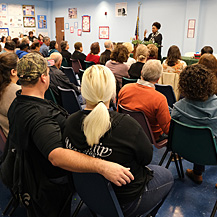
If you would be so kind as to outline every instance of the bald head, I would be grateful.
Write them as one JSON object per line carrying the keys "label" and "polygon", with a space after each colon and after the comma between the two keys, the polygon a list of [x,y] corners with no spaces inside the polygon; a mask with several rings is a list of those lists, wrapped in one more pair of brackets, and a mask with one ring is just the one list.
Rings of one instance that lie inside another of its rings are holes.
{"label": "bald head", "polygon": [[59,68],[60,68],[60,67],[62,63],[62,55],[60,53],[56,52],[55,52],[51,54],[50,57],[50,58],[54,60],[55,64],[56,67]]}
{"label": "bald head", "polygon": [[113,43],[109,40],[105,41],[104,44],[105,48],[109,50],[113,50]]}

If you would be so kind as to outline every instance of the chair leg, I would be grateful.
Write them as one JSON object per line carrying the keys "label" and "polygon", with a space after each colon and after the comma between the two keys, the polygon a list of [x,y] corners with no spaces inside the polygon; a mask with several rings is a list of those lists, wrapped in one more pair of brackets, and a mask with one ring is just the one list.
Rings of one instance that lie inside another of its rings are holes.
{"label": "chair leg", "polygon": [[210,217],[214,217],[217,210],[217,199],[213,209]]}
{"label": "chair leg", "polygon": [[182,177],[179,167],[176,157],[176,154],[175,153],[171,154],[173,155],[174,160],[178,174],[179,178],[182,179]]}
{"label": "chair leg", "polygon": [[72,217],[76,217],[78,214],[84,202],[82,201],[84,200],[80,200],[80,201],[77,207],[76,208],[76,209],[72,215]]}
{"label": "chair leg", "polygon": [[167,148],[162,157],[158,165],[161,166],[163,163],[169,151],[168,148]]}
{"label": "chair leg", "polygon": [[168,169],[173,157],[173,154],[171,153],[170,157],[167,163],[165,168],[167,168]]}
{"label": "chair leg", "polygon": [[181,157],[178,155],[180,168],[181,172],[182,178],[184,178],[184,172],[183,168],[182,161]]}

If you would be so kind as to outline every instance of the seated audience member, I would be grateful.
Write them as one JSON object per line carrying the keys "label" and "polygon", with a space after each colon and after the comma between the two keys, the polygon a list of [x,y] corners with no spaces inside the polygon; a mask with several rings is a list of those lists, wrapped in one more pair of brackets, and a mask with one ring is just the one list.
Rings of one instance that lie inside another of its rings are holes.
{"label": "seated audience member", "polygon": [[33,31],[31,31],[30,30],[29,35],[28,37],[31,42],[34,42],[35,37],[36,38],[33,34]]}
{"label": "seated audience member", "polygon": [[126,63],[124,64],[128,65],[129,68],[133,63],[136,63],[136,60],[134,58],[130,57],[130,55],[133,51],[133,47],[132,43],[128,42],[126,42],[122,44],[127,48],[128,52],[128,58]]}
{"label": "seated audience member", "polygon": [[14,38],[11,40],[15,43],[16,47],[15,52],[20,49],[19,46],[20,46],[20,42],[19,38]]}
{"label": "seated audience member", "polygon": [[[173,179],[171,172],[165,168],[155,165],[147,165],[151,162],[153,153],[153,147],[141,126],[132,117],[115,112],[108,112],[110,99],[115,96],[116,83],[114,75],[109,69],[104,66],[99,65],[95,65],[88,68],[84,73],[82,83],[82,94],[87,103],[85,110],[77,112],[70,116],[66,122],[66,126],[63,137],[67,148],[81,152],[94,157],[115,162],[131,168],[131,171],[135,178],[133,182],[124,186],[121,188],[114,185],[113,187],[122,209],[125,217],[132,216],[140,216],[145,213],[150,211],[159,203],[164,199],[172,187]],[[105,150],[103,152],[98,150]]]}
{"label": "seated audience member", "polygon": [[100,56],[98,55],[100,51],[100,47],[98,42],[94,42],[93,44],[92,42],[90,49],[90,53],[87,55],[86,60],[87,61],[91,61],[95,63],[96,64],[100,64]]}
{"label": "seated audience member", "polygon": [[80,91],[79,91],[77,86],[69,81],[68,77],[60,70],[58,69],[61,67],[62,59],[62,55],[58,52],[59,53],[55,52],[51,54],[50,58],[54,60],[55,64],[55,65],[49,67],[50,69],[50,87],[52,90],[56,99],[58,104],[61,105],[62,105],[59,93],[57,86],[59,86],[65,89],[74,89],[78,97],[80,95]]}
{"label": "seated audience member", "polygon": [[25,43],[29,45],[30,45],[31,42],[30,41],[28,36],[24,36],[21,40],[21,43]]}
{"label": "seated audience member", "polygon": [[60,45],[61,47],[61,53],[62,57],[66,59],[67,63],[67,64],[70,68],[72,66],[71,57],[71,53],[68,51],[69,47],[68,41],[61,41]]}
{"label": "seated audience member", "polygon": [[113,49],[114,48],[113,45],[112,41],[108,40],[104,42],[104,46],[106,50],[100,55],[100,63],[101,65],[105,65],[108,60],[110,60],[110,56]]}
{"label": "seated audience member", "polygon": [[75,50],[71,57],[73,59],[78,59],[80,61],[82,68],[82,69],[86,69],[86,65],[85,65],[84,61],[86,58],[86,56],[83,52],[82,54],[83,50],[83,47],[81,42],[76,42],[74,45]]}
{"label": "seated audience member", "polygon": [[128,84],[123,87],[120,91],[118,97],[118,104],[120,104],[124,107],[131,110],[139,111],[143,111],[147,117],[149,121],[153,134],[156,140],[160,140],[164,138],[166,133],[168,136],[169,130],[171,117],[170,116],[167,100],[165,96],[159,92],[155,90],[154,84],[157,83],[162,73],[162,68],[161,64],[159,60],[150,60],[145,63],[142,69],[141,75],[141,79],[138,79],[137,83]]}
{"label": "seated audience member", "polygon": [[[188,66],[184,69],[180,75],[179,87],[180,93],[185,97],[174,104],[173,110],[171,116],[171,117],[180,121],[184,123],[196,126],[207,126],[211,128],[216,138],[217,135],[217,96],[215,95],[217,86],[216,78],[213,72],[203,65],[199,64]],[[186,173],[195,183],[202,184],[202,174],[206,168],[201,165],[194,164],[193,170],[187,169]]]}
{"label": "seated audience member", "polygon": [[213,54],[213,48],[210,46],[204,46],[201,50],[201,56],[206,53]]}
{"label": "seated audience member", "polygon": [[143,65],[146,63],[148,55],[148,50],[146,46],[142,44],[139,44],[137,48],[136,49],[136,54],[137,62],[132,64],[130,67],[130,69],[128,71],[130,78],[135,79],[140,79],[141,77],[141,73]]}
{"label": "seated audience member", "polygon": [[6,41],[11,41],[12,40],[11,36],[8,35],[6,38]]}
{"label": "seated audience member", "polygon": [[6,53],[4,52],[10,53],[14,53],[15,51],[16,46],[14,42],[12,41],[7,41],[5,44],[5,45],[2,51],[0,52],[2,53]]}
{"label": "seated audience member", "polygon": [[170,47],[167,54],[167,59],[163,61],[163,65],[162,63],[163,68],[163,72],[179,73],[180,74],[183,69],[187,66],[186,62],[181,60],[181,54],[179,48],[176,46],[174,45]]}
{"label": "seated audience member", "polygon": [[52,53],[56,52],[60,52],[56,49],[58,49],[58,43],[54,40],[50,42],[50,46],[49,49],[50,47],[49,53],[49,57]]}
{"label": "seated audience member", "polygon": [[116,46],[112,52],[111,55],[111,60],[107,61],[106,65],[113,73],[115,77],[118,82],[120,89],[122,86],[122,77],[124,77],[129,78],[128,71],[129,67],[125,64],[123,63],[127,61],[128,57],[128,51],[126,47],[122,45],[116,45]]}
{"label": "seated audience member", "polygon": [[0,55],[0,106],[0,124],[6,137],[7,137],[9,129],[9,125],[7,116],[8,110],[11,104],[16,96],[16,93],[21,87],[18,85],[16,83],[18,79],[17,74],[17,64],[18,58],[16,54],[12,53],[4,53]]}
{"label": "seated audience member", "polygon": [[217,60],[215,56],[212,54],[206,53],[204,54],[200,57],[200,58],[198,63],[204,65],[216,75],[217,78]]}
{"label": "seated audience member", "polygon": [[43,43],[40,48],[40,52],[43,56],[44,57],[48,57],[49,56],[49,52],[50,38],[47,36],[46,35],[43,39]]}
{"label": "seated audience member", "polygon": [[0,43],[2,48],[3,49],[5,45],[6,41],[6,37],[4,36],[2,36],[1,39]]}
{"label": "seated audience member", "polygon": [[41,46],[43,43],[43,35],[41,34],[38,35],[38,40]]}
{"label": "seated audience member", "polygon": [[148,44],[147,47],[149,51],[148,61],[150,59],[158,59],[158,49],[156,45],[152,44]]}
{"label": "seated audience member", "polygon": [[21,43],[20,46],[20,50],[17,50],[16,53],[20,60],[24,55],[28,54],[28,51],[29,45],[25,43]]}
{"label": "seated audience member", "polygon": [[[31,53],[26,55],[19,61],[17,70],[22,89],[13,102],[9,110],[8,115],[10,126],[8,137],[8,143],[10,148],[15,148],[18,156],[17,163],[25,162],[25,171],[22,177],[22,185],[25,189],[24,192],[30,195],[29,206],[26,207],[28,216],[47,217],[60,217],[58,216],[70,217],[71,199],[71,195],[74,191],[69,185],[67,177],[68,172],[66,170],[73,172],[88,172],[99,173],[112,182],[119,186],[130,182],[134,178],[129,169],[115,163],[95,158],[70,150],[63,148],[62,135],[68,115],[63,109],[44,99],[44,95],[49,85],[49,70],[47,66],[47,61],[41,56],[35,53]],[[16,170],[18,178],[21,174]]]}
{"label": "seated audience member", "polygon": [[36,53],[40,55],[42,55],[40,52],[40,48],[41,46],[39,42],[38,41],[34,41],[36,42],[33,42],[31,46],[30,45],[31,52]]}

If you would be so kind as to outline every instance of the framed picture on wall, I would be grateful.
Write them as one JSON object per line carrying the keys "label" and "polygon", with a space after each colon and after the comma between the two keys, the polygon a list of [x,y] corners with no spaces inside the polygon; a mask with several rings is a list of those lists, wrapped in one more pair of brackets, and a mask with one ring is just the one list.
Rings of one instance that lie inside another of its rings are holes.
{"label": "framed picture on wall", "polygon": [[22,6],[23,10],[23,16],[26,17],[35,16],[35,6],[33,5],[24,5]]}
{"label": "framed picture on wall", "polygon": [[7,37],[9,34],[9,28],[0,28],[0,37],[1,39],[3,35],[4,36]]}
{"label": "framed picture on wall", "polygon": [[69,27],[69,23],[65,23],[65,29],[67,29],[68,31]]}
{"label": "framed picture on wall", "polygon": [[23,21],[24,27],[36,27],[35,18],[36,17],[23,17]]}
{"label": "framed picture on wall", "polygon": [[47,20],[46,15],[37,15],[38,25],[38,29],[46,29],[47,27]]}
{"label": "framed picture on wall", "polygon": [[99,39],[109,39],[109,26],[99,26]]}
{"label": "framed picture on wall", "polygon": [[77,35],[80,36],[81,36],[82,32],[82,30],[80,29],[77,30]]}
{"label": "framed picture on wall", "polygon": [[74,33],[74,26],[70,26],[70,33]]}
{"label": "framed picture on wall", "polygon": [[78,29],[78,22],[74,22],[74,29]]}
{"label": "framed picture on wall", "polygon": [[90,32],[90,16],[86,15],[82,16],[82,32]]}
{"label": "framed picture on wall", "polygon": [[194,38],[195,31],[195,27],[196,21],[195,19],[189,19],[188,21],[188,25],[187,38]]}

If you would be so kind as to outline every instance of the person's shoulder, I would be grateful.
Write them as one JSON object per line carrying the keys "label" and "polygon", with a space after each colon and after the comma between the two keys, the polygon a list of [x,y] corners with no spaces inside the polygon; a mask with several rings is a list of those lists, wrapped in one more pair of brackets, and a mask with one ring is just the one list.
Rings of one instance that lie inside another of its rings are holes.
{"label": "person's shoulder", "polygon": [[66,121],[66,128],[71,126],[74,125],[78,126],[78,122],[82,122],[82,119],[85,115],[83,111],[78,111],[74,113],[69,116]]}

